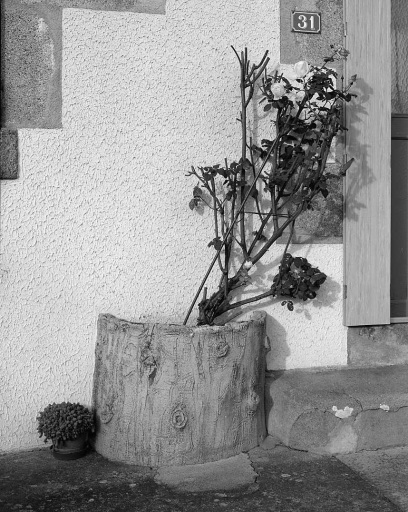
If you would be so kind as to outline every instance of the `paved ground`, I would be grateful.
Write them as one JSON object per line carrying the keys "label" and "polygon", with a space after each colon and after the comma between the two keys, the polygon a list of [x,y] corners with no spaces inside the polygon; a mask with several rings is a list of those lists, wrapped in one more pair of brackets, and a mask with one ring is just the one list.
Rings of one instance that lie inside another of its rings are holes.
{"label": "paved ground", "polygon": [[[268,450],[257,448],[249,453],[251,468],[257,473],[244,484],[240,480],[235,489],[197,492],[190,491],[186,482],[194,482],[194,470],[188,479],[184,478],[184,486],[173,488],[158,482],[157,471],[151,468],[144,468],[111,462],[92,452],[82,459],[67,462],[54,459],[48,448],[0,456],[0,511],[5,512],[11,511],[36,512],[44,511],[85,512],[177,512],[181,511],[208,512],[218,511],[285,512],[289,511],[334,512],[387,512],[408,511],[408,448],[377,451],[343,456],[339,459],[328,455],[317,455],[277,446]],[[230,473],[234,479],[234,469],[224,469],[224,473]],[[250,461],[245,455],[242,459],[244,466]]]}
{"label": "paved ground", "polygon": [[408,448],[395,448],[393,449],[361,452],[356,454],[343,455],[338,458],[355,471],[360,474],[395,503],[399,505],[403,511],[408,511]]}

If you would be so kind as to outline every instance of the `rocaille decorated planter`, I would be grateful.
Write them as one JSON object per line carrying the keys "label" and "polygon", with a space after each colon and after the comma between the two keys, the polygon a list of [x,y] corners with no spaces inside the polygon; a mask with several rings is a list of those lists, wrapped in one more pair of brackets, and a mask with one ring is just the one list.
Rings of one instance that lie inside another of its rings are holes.
{"label": "rocaille decorated planter", "polygon": [[111,315],[105,314],[99,316],[93,396],[93,404],[96,414],[95,450],[111,460],[147,466],[160,466],[172,464],[196,464],[227,458],[257,446],[266,435],[264,405],[265,335],[265,313],[255,313],[250,320],[218,326],[191,327],[179,325],[136,323],[118,319]]}

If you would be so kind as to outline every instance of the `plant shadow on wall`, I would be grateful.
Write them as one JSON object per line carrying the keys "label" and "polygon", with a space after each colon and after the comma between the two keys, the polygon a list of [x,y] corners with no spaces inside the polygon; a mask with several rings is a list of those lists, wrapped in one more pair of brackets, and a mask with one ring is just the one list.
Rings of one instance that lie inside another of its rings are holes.
{"label": "plant shadow on wall", "polygon": [[[351,168],[348,174],[347,195],[347,207],[345,213],[347,220],[358,220],[358,212],[367,206],[358,199],[360,190],[367,190],[370,185],[374,182],[374,176],[368,161],[368,156],[373,149],[367,144],[363,144],[357,126],[368,123],[368,113],[365,106],[373,92],[372,88],[364,79],[360,78],[355,85],[354,90],[356,94],[356,98],[353,102],[353,108],[348,110],[348,124],[349,130],[352,134],[352,137],[347,137],[347,146],[350,153],[357,156],[360,164]],[[365,172],[360,172],[362,168]]]}
{"label": "plant shadow on wall", "polygon": [[[294,301],[306,301],[314,299],[328,276],[305,258],[288,252],[296,221],[304,212],[313,209],[317,196],[328,197],[330,180],[339,178],[327,169],[327,161],[334,137],[345,130],[342,121],[343,105],[356,96],[350,91],[356,79],[355,74],[346,85],[336,88],[337,73],[328,66],[336,59],[345,59],[349,52],[342,47],[332,45],[330,54],[321,66],[311,66],[303,60],[294,65],[295,80],[290,81],[276,69],[268,73],[269,56],[267,51],[258,64],[250,63],[247,48],[239,54],[233,47],[239,64],[241,109],[238,121],[241,126],[241,144],[240,157],[236,162],[225,158],[224,162],[202,167],[192,167],[188,175],[196,180],[189,206],[191,210],[210,209],[214,224],[214,238],[207,243],[216,253],[203,279],[184,320],[185,325],[202,290],[204,295],[198,305],[198,325],[223,325],[242,312],[241,308],[264,299],[276,299],[290,311],[294,311]],[[250,128],[249,109],[259,89],[263,111],[271,117],[271,135],[259,142],[254,140]],[[267,262],[268,251],[289,230],[289,237],[277,262]],[[215,264],[220,268],[219,288],[208,297],[205,283]],[[340,175],[344,176],[354,160],[342,164]],[[248,291],[252,292],[249,297],[239,298]]]}
{"label": "plant shadow on wall", "polygon": [[[330,308],[333,309],[338,302],[342,289],[341,285],[327,274],[323,285],[313,301],[297,298],[289,299],[293,304],[293,310],[290,304],[288,308],[288,299],[282,300],[283,296],[279,299],[280,303],[294,314],[303,316],[307,320],[313,320],[313,311]],[[280,256],[265,264],[261,263],[257,265],[256,271],[251,277],[251,281],[247,288],[239,291],[236,296],[237,301],[244,301],[260,291],[270,289],[273,285],[272,277],[281,263]],[[252,302],[239,307],[231,313],[235,316],[249,313],[257,310],[258,306],[256,302]],[[298,253],[302,253],[306,248],[301,244],[297,244],[292,250],[292,257],[296,258]],[[229,321],[230,317],[228,313],[220,316],[218,320],[220,322]],[[308,256],[308,250],[302,255],[306,259]],[[279,326],[281,332],[283,327]],[[281,335],[279,339],[284,339]],[[276,332],[274,330],[268,332]]]}

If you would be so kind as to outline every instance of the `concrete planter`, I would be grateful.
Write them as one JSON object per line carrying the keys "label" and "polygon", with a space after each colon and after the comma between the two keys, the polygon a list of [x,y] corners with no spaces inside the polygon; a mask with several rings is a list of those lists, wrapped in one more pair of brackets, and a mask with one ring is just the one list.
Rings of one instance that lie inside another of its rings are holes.
{"label": "concrete planter", "polygon": [[94,378],[93,403],[96,412],[97,428],[95,440],[95,450],[110,459],[140,465],[155,466],[205,463],[233,456],[257,446],[266,435],[264,403],[265,339],[265,313],[257,313],[249,321],[217,326],[191,327],[176,325],[134,323],[118,319],[110,315],[100,315],[98,323],[98,335]]}

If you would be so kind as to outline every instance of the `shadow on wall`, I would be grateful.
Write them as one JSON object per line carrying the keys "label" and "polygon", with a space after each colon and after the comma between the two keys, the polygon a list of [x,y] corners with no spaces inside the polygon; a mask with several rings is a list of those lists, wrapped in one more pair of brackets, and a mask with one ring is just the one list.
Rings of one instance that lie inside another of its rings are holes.
{"label": "shadow on wall", "polygon": [[[360,126],[368,114],[365,104],[373,93],[372,87],[366,82],[362,78],[358,78],[353,87],[353,93],[357,95],[353,103],[352,108],[348,108],[349,126],[349,131],[350,135],[346,135],[350,155],[357,159],[347,172],[348,182],[346,196],[347,194],[347,207],[345,213],[346,218],[350,220],[357,220],[359,211],[367,207],[358,199],[360,195],[360,190],[367,190],[367,188],[374,180],[373,174],[371,169],[367,162],[367,157],[371,151],[368,144],[362,144],[360,132],[355,126]],[[362,168],[366,172],[361,172]]]}
{"label": "shadow on wall", "polygon": [[[304,301],[300,299],[287,297],[282,297],[270,298],[241,307],[242,314],[246,314],[255,310],[260,309],[264,305],[276,304],[277,309],[281,307],[280,304],[283,300],[288,299],[292,300],[295,307],[295,311],[304,313],[307,320],[312,320],[312,316],[309,310],[312,308],[320,309],[325,308],[333,308],[335,304],[339,301],[342,286],[327,275],[327,279],[319,290],[315,299]],[[282,249],[276,257],[271,261],[265,263],[258,261],[256,265],[256,271],[251,277],[251,285],[241,292],[236,294],[236,300],[240,301],[245,299],[265,292],[269,290],[273,282],[273,278],[278,272],[280,262],[284,249],[284,245],[279,245]],[[307,246],[298,244],[289,247],[289,253],[303,257],[308,258],[311,249],[310,245]],[[327,273],[329,268],[320,268],[322,272]],[[314,261],[309,262],[314,266]]]}
{"label": "shadow on wall", "polygon": [[286,361],[291,352],[287,343],[287,333],[284,327],[271,315],[267,315],[266,320],[266,333],[270,346],[270,350],[267,356],[268,360],[272,360],[274,363],[274,367],[283,369],[286,368]]}
{"label": "shadow on wall", "polygon": [[[287,297],[272,297],[243,306],[234,310],[230,310],[231,317],[236,316],[232,319],[238,321],[244,318],[249,318],[254,311],[267,310],[266,332],[271,347],[268,357],[268,361],[273,361],[273,367],[283,369],[287,367],[286,361],[291,354],[288,342],[288,334],[284,326],[279,320],[283,317],[288,323],[288,316],[301,326],[304,320],[314,322],[321,309],[335,309],[341,299],[342,287],[340,283],[328,276],[326,280],[320,289],[316,298],[312,300],[291,299],[294,305],[294,311],[289,313],[281,303]],[[277,275],[281,254],[267,263],[257,262],[257,270],[251,281],[251,286],[236,296],[237,301],[269,291],[274,276]],[[307,257],[309,252],[310,248],[299,245],[290,247],[289,252],[295,253],[299,252],[301,256]],[[299,314],[302,318],[299,323]],[[327,269],[322,268],[323,272]]]}
{"label": "shadow on wall", "polygon": [[295,308],[294,310],[294,314],[302,315],[306,319],[312,321],[314,311],[329,308],[334,309],[335,305],[339,301],[342,288],[340,284],[329,277],[328,276],[318,293],[317,298],[310,301],[303,302],[298,299],[294,301]]}

